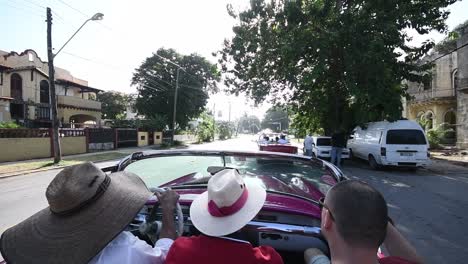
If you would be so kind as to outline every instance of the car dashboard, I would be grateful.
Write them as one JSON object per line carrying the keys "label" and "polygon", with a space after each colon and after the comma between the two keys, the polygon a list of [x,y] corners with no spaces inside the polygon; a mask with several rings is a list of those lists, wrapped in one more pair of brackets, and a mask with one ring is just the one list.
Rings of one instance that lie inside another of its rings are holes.
{"label": "car dashboard", "polygon": [[[320,231],[320,220],[315,218],[301,215],[297,215],[261,210],[257,216],[238,232],[228,236],[234,238],[248,241],[254,246],[268,245],[276,249],[282,255],[284,259],[292,258],[297,259],[302,259],[304,250],[308,248],[318,248],[328,255],[328,246]],[[146,204],[140,211],[128,227],[127,230],[151,244],[153,243],[145,239],[139,231],[140,226],[145,223],[154,205]],[[192,236],[201,234],[192,223],[189,214],[189,205],[181,205],[184,221],[183,236]],[[156,208],[156,219],[161,222],[162,216],[162,212],[160,208]],[[174,216],[175,221],[179,220]]]}

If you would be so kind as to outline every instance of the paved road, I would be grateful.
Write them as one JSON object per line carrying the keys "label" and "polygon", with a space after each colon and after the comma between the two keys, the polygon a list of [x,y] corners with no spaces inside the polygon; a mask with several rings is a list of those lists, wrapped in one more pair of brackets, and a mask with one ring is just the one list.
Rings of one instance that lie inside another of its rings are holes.
{"label": "paved road", "polygon": [[[345,164],[344,171],[348,177],[360,179],[370,183],[381,191],[389,204],[391,215],[397,223],[399,229],[407,236],[429,263],[465,263],[468,258],[468,250],[465,245],[468,244],[468,229],[465,225],[468,221],[468,169],[437,162],[428,169],[413,172],[397,170],[371,171],[366,164],[359,162],[349,162]],[[47,185],[59,170],[53,170],[33,174],[4,179],[0,179],[0,233],[8,227],[24,219],[45,207],[47,203],[44,194]],[[240,138],[212,143],[191,146],[192,149],[256,150],[256,144],[253,136],[241,136]]]}

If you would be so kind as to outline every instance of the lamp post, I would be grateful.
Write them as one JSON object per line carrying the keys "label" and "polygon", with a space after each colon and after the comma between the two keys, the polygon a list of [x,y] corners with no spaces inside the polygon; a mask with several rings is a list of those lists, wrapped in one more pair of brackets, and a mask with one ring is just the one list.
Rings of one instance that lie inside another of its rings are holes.
{"label": "lamp post", "polygon": [[52,131],[54,159],[54,163],[59,163],[61,160],[61,152],[59,136],[59,123],[57,115],[57,104],[55,87],[54,66],[54,59],[57,55],[73,38],[84,26],[87,22],[92,21],[102,20],[104,15],[101,13],[97,13],[90,18],[85,21],[78,29],[65,43],[58,51],[55,55],[53,52],[52,43],[52,15],[51,8],[47,7],[47,46],[48,56],[49,78],[49,84],[51,97],[52,117]]}

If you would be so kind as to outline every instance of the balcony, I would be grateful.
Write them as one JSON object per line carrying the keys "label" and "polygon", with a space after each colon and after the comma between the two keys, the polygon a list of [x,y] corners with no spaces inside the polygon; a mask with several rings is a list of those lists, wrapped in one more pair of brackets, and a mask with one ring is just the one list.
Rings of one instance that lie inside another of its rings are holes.
{"label": "balcony", "polygon": [[74,108],[86,110],[97,111],[101,112],[101,102],[94,101],[92,100],[88,100],[77,97],[69,96],[58,95],[57,97],[57,101],[58,107],[66,108]]}
{"label": "balcony", "polygon": [[415,93],[410,93],[410,95],[414,98],[410,101],[414,103],[426,102],[436,100],[455,100],[454,90],[452,89],[445,89],[443,90],[428,90]]}

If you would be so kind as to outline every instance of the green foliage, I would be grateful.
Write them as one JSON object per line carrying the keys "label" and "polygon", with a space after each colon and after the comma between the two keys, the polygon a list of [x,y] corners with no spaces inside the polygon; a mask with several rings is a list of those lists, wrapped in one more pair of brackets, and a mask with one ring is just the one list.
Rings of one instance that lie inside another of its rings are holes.
{"label": "green foliage", "polygon": [[139,120],[141,119],[129,120],[122,120],[118,119],[114,121],[112,127],[117,128],[137,128],[148,131],[161,131],[166,128],[166,125],[167,121],[164,116],[154,115],[149,119]]}
{"label": "green foliage", "polygon": [[420,82],[421,77],[417,73],[429,69],[432,65],[419,65],[414,63],[424,56],[435,44],[431,41],[427,41],[418,46],[409,46],[408,41],[410,37],[405,29],[414,29],[421,34],[426,34],[433,30],[446,33],[447,28],[445,23],[448,13],[445,8],[457,0],[425,1],[385,1],[363,0],[354,1],[252,0],[248,9],[237,14],[229,13],[239,19],[239,24],[234,27],[234,38],[225,41],[224,47],[218,54],[222,70],[226,74],[225,83],[234,94],[245,92],[257,102],[273,97],[273,103],[288,101],[292,106],[292,110],[297,115],[295,127],[304,126],[303,130],[323,128],[327,133],[339,128],[349,129],[357,124],[386,119],[390,121],[400,118],[402,110],[401,97],[407,96],[406,87],[401,84],[403,80]]}
{"label": "green foliage", "polygon": [[226,121],[221,121],[217,123],[217,129],[219,137],[220,140],[231,139],[235,131],[235,127],[234,123]]}
{"label": "green foliage", "polygon": [[7,128],[21,128],[23,127],[14,122],[0,122],[0,129]]}
{"label": "green foliage", "polygon": [[437,44],[434,47],[436,51],[442,54],[449,53],[456,49],[456,43],[464,29],[468,26],[468,20],[464,21],[466,22],[460,24],[454,28],[454,30],[450,32],[447,36],[447,37]]}
{"label": "green foliage", "polygon": [[237,131],[241,132],[248,131],[250,132],[248,133],[255,133],[259,132],[261,127],[261,123],[258,117],[251,115],[250,116],[245,113],[238,121],[238,124]]}
{"label": "green foliage", "polygon": [[209,142],[213,139],[215,131],[215,122],[212,116],[205,112],[203,112],[200,116],[201,121],[198,126],[196,131],[196,135],[199,142]]}
{"label": "green foliage", "polygon": [[441,144],[447,144],[455,135],[455,131],[452,126],[446,123],[441,124],[435,128],[431,129],[427,131],[427,136],[429,143],[431,149],[436,149],[441,147]]}
{"label": "green foliage", "polygon": [[114,91],[106,91],[97,94],[97,100],[101,102],[102,113],[104,119],[122,119],[125,115],[126,108],[130,100],[130,96],[120,92]]}
{"label": "green foliage", "polygon": [[273,107],[269,109],[268,109],[263,120],[262,119],[261,125],[262,129],[266,129],[268,128],[278,132],[284,131],[289,129],[289,118],[288,114],[286,110],[280,107]]}
{"label": "green foliage", "polygon": [[[136,100],[136,108],[140,114],[150,117],[157,115],[165,117],[168,121],[172,120],[174,102],[174,98],[178,68],[167,61],[169,60],[181,66],[183,69],[179,70],[179,88],[177,98],[177,103],[176,122],[180,128],[185,128],[188,122],[202,113],[207,102],[209,92],[214,92],[218,90],[217,83],[220,79],[220,75],[216,66],[212,64],[203,57],[196,54],[186,55],[182,55],[171,49],[165,49],[161,48],[156,53],[146,59],[135,72],[132,79],[132,84],[137,86],[138,92],[138,96]],[[172,130],[172,121],[168,125]],[[162,59],[159,55],[167,59],[167,60]]]}

